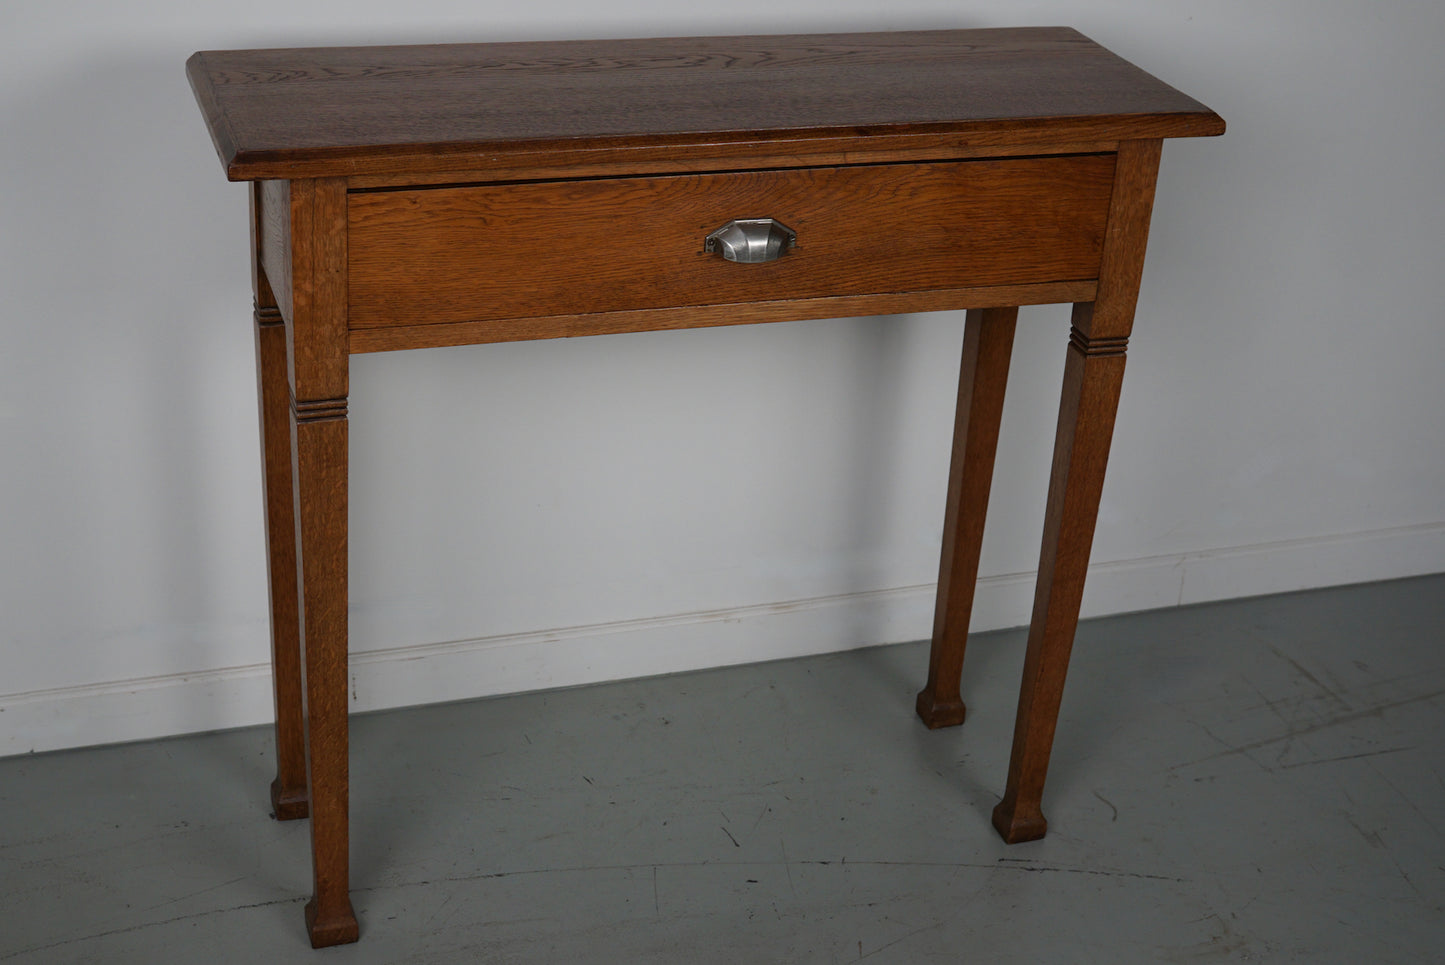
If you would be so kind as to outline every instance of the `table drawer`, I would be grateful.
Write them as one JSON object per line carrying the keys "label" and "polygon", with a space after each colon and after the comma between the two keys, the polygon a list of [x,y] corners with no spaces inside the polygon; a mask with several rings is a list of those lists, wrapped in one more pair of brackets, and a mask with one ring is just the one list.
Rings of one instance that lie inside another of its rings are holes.
{"label": "table drawer", "polygon": [[[353,192],[349,197],[349,325],[361,329],[754,302],[1083,280],[1096,278],[1115,164],[1113,155],[1099,154],[978,161],[870,165]],[[704,237],[731,220],[773,218],[796,232],[796,245],[775,261],[745,265],[704,252]]]}

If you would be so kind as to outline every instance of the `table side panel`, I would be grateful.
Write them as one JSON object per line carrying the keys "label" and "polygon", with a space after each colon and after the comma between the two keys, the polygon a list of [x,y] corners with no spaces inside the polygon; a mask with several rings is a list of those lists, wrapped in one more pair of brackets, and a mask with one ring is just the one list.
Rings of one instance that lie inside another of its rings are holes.
{"label": "table side panel", "polygon": [[293,276],[290,195],[290,182],[279,180],[261,181],[259,194],[260,214],[258,221],[260,263],[284,318],[293,318]]}
{"label": "table side panel", "polygon": [[[352,193],[349,200],[350,327],[354,330],[845,296],[1089,280],[1097,275],[1115,164],[1112,154],[926,164],[869,165],[717,174],[565,181]],[[797,247],[771,264],[734,264],[702,251],[704,236],[734,218],[774,218],[798,232]]]}

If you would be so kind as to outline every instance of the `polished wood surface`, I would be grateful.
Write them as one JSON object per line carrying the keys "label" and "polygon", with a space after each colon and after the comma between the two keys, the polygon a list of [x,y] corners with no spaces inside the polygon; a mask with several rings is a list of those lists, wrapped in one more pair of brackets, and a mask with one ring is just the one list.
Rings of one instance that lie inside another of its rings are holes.
{"label": "polished wood surface", "polygon": [[292,312],[285,319],[291,327],[288,367],[294,401],[344,400],[348,394],[349,372],[347,265],[347,184],[342,178],[291,180],[289,196],[289,219],[292,242],[289,246]]}
{"label": "polished wood surface", "polygon": [[966,709],[960,693],[961,673],[981,551],[981,547],[1018,307],[972,310],[966,316],[955,425],[944,519],[941,557],[928,676],[916,702],[916,712],[930,729],[962,724]]}
{"label": "polished wood surface", "polygon": [[809,318],[840,318],[978,308],[1007,304],[1016,306],[1087,301],[1093,298],[1098,284],[1092,279],[1078,281],[828,297],[739,302],[683,308],[666,308],[489,321],[478,321],[352,330],[350,337],[352,354],[453,345],[792,321]]}
{"label": "polished wood surface", "polygon": [[1160,141],[1122,143],[1097,296],[1094,302],[1075,304],[1066,361],[1035,597],[1005,794],[991,815],[994,826],[1009,844],[1036,839],[1046,834],[1047,822],[1042,811],[1043,790],[1068,664],[1077,624],[1125,365],[1125,357],[1143,265],[1161,148]]}
{"label": "polished wood surface", "polygon": [[289,195],[293,316],[289,319],[290,457],[293,470],[301,657],[305,700],[307,777],[315,894],[305,910],[311,942],[317,947],[355,941],[360,931],[349,899],[348,616],[348,408],[349,354],[346,337],[347,289],[346,183],[341,178],[292,181]]}
{"label": "polished wood surface", "polygon": [[[1043,835],[1042,793],[1081,599],[1144,258],[1162,138],[1222,133],[1218,116],[1066,27],[1014,30],[197,53],[187,71],[228,177],[255,180],[252,249],[277,708],[276,817],[310,816],[315,893],[305,915],[313,946],[354,942],[360,932],[349,898],[347,671],[347,504],[349,356],[355,352],[823,317],[968,308],[929,671],[915,709],[930,728],[962,722],[961,673],[1018,305],[1074,302],[1036,595],[1006,788],[992,820],[1007,842]],[[798,231],[798,247],[773,263],[740,266],[702,252],[702,237],[729,219],[773,216]]]}
{"label": "polished wood surface", "polygon": [[292,441],[298,528],[298,555],[302,563],[300,589],[308,783],[314,883],[314,896],[305,909],[312,944],[317,947],[355,941],[359,929],[349,898],[349,807],[347,611],[347,486],[348,429],[344,399],[311,404],[299,403],[293,408]]}
{"label": "polished wood surface", "polygon": [[841,151],[891,135],[950,136],[958,143],[1024,144],[1037,141],[1155,138],[1222,133],[1223,124],[1212,111],[1067,27],[859,34],[697,38],[200,52],[191,58],[187,71],[229,177],[236,180],[334,176],[489,166],[532,154],[579,154],[623,162],[629,153],[755,155],[770,142],[790,150],[828,141]]}
{"label": "polished wood surface", "polygon": [[292,279],[293,265],[291,215],[291,181],[271,180],[253,184],[252,198],[256,211],[252,221],[257,235],[256,265],[262,271],[271,292],[268,303],[278,307],[285,318],[293,318]]}
{"label": "polished wood surface", "polygon": [[293,479],[290,449],[290,392],[287,377],[287,335],[278,301],[263,265],[262,185],[255,184],[252,191],[253,279],[260,426],[268,565],[277,760],[277,775],[271,786],[272,811],[278,820],[299,819],[308,815],[298,600]]}
{"label": "polished wood surface", "polygon": [[[356,193],[350,198],[350,327],[354,329],[861,294],[1082,280],[1097,277],[1114,167],[1113,154],[1016,160],[792,169],[674,177],[641,177]],[[705,235],[735,218],[771,217],[797,231],[797,246],[770,264],[735,264],[702,250]],[[550,284],[518,286],[519,274],[547,278]]]}
{"label": "polished wood surface", "polygon": [[[433,160],[422,170],[400,173],[355,174],[347,177],[352,190],[566,179],[710,172],[871,164],[919,163],[1017,157],[1021,153],[1019,143],[979,143],[977,137],[967,141],[962,135],[913,132],[842,141],[825,138],[811,138],[774,142],[706,145],[665,150],[640,147],[624,151],[575,147],[515,154],[493,153],[484,156],[481,167],[462,166],[460,162]],[[1028,144],[1029,157],[1110,153],[1117,151],[1118,141],[1096,140],[1063,142],[1039,137]],[[443,162],[453,166],[432,169]]]}

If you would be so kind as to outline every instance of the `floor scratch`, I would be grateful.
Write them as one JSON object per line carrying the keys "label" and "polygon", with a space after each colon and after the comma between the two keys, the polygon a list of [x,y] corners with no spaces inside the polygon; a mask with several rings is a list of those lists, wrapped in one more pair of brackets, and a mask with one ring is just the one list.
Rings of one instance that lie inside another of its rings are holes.
{"label": "floor scratch", "polygon": [[1381,849],[1386,846],[1379,832],[1375,831],[1366,831],[1354,818],[1349,812],[1345,812],[1344,815],[1346,820],[1372,848]]}
{"label": "floor scratch", "polygon": [[1344,697],[1332,688],[1323,683],[1318,677],[1296,660],[1286,654],[1273,644],[1267,644],[1268,648],[1278,657],[1293,667],[1298,674],[1316,687],[1321,694],[1329,698],[1346,710],[1351,710],[1352,706]]}
{"label": "floor scratch", "polygon": [[248,876],[243,875],[215,885],[197,890],[167,901],[158,903],[142,909],[138,913],[142,913],[175,904],[188,899],[196,897],[245,880]]}
{"label": "floor scratch", "polygon": [[1369,766],[1379,779],[1383,782],[1403,801],[1407,804],[1438,838],[1441,834],[1440,830],[1426,813],[1417,805],[1415,801],[1378,768],[1374,766],[1373,760]]}
{"label": "floor scratch", "polygon": [[791,872],[791,863],[787,856],[785,843],[780,838],[780,848],[783,858],[782,862],[788,882],[791,895],[795,898],[797,894],[793,878]]}
{"label": "floor scratch", "polygon": [[1253,681],[1246,678],[1245,682],[1258,696],[1266,709],[1267,708],[1286,728],[1296,726],[1298,721],[1287,716],[1282,712],[1279,706],[1280,701],[1274,700],[1267,696]]}
{"label": "floor scratch", "polygon": [[1248,756],[1249,752],[1329,728],[1355,722],[1366,718],[1382,716],[1385,712],[1413,704],[1430,701],[1445,695],[1445,688],[1428,693],[1383,704],[1331,718],[1312,724],[1292,729],[1284,734],[1237,746],[1225,744],[1229,749],[1201,758],[1172,766],[1169,770],[1176,771],[1237,754]]}
{"label": "floor scratch", "polygon": [[1280,765],[1280,770],[1323,764],[1373,757],[1401,752],[1416,749],[1413,745],[1409,746],[1384,749],[1315,760],[1304,761]]}
{"label": "floor scratch", "polygon": [[919,928],[912,931],[865,954],[861,954],[861,940],[860,944],[860,961],[874,955],[920,934],[938,928],[947,923],[951,919],[944,919]]}
{"label": "floor scratch", "polygon": [[282,904],[295,904],[306,899],[292,897],[198,912],[106,931],[76,937],[44,945],[25,948],[0,956],[0,961],[11,959],[37,952],[46,951],[82,942],[91,941],[195,919]]}

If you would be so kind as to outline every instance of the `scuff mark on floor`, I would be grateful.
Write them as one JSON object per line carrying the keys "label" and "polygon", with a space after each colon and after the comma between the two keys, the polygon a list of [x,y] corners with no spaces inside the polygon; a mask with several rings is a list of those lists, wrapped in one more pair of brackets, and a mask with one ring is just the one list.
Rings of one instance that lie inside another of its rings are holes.
{"label": "scuff mark on floor", "polygon": [[1414,745],[1402,747],[1398,747],[1320,759],[1297,762],[1279,765],[1281,770],[1360,759],[1396,753],[1415,749]]}
{"label": "scuff mark on floor", "polygon": [[1119,815],[1118,808],[1100,794],[1096,789],[1090,792],[1099,800],[1111,809],[1112,814],[1110,823],[1117,822]]}
{"label": "scuff mark on floor", "polygon": [[1346,820],[1369,846],[1376,849],[1381,849],[1385,847],[1385,843],[1378,831],[1366,831],[1355,819],[1353,815],[1348,812],[1343,812]]}
{"label": "scuff mark on floor", "polygon": [[1283,652],[1273,644],[1267,644],[1268,648],[1279,658],[1291,666],[1300,677],[1308,681],[1319,691],[1320,695],[1332,701],[1342,708],[1347,711],[1352,710],[1352,705],[1338,692],[1324,683],[1312,672],[1296,660]]}
{"label": "scuff mark on floor", "polygon": [[78,943],[102,939],[184,921],[241,911],[283,904],[297,904],[308,899],[293,897],[233,906],[182,915],[156,921],[139,924],[76,937],[44,945],[26,948],[0,956],[0,962],[37,952],[47,951]]}
{"label": "scuff mark on floor", "polygon": [[1330,728],[1372,717],[1379,717],[1388,711],[1413,704],[1430,701],[1445,696],[1445,688],[1428,693],[1385,703],[1361,710],[1335,716],[1316,723],[1294,728],[1286,733],[1241,745],[1230,745],[1211,734],[1217,740],[1226,744],[1227,749],[1218,753],[1172,766],[1169,771],[1175,771],[1238,754],[1247,756],[1250,752]]}

